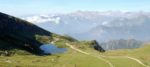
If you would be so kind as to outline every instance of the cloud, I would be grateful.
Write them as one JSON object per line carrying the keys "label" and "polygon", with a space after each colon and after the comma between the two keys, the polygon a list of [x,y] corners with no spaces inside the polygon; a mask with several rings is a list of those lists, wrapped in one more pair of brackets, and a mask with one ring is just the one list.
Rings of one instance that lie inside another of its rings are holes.
{"label": "cloud", "polygon": [[60,22],[60,17],[53,17],[46,15],[42,15],[38,16],[34,16],[23,18],[26,20],[33,23],[38,24],[38,23],[51,22],[57,24],[61,23]]}

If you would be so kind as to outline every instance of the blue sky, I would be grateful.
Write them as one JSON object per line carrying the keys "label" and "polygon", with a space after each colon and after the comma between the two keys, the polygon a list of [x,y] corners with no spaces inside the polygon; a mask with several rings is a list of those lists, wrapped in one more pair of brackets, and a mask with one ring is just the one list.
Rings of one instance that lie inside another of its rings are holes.
{"label": "blue sky", "polygon": [[8,14],[20,16],[19,15],[39,14],[56,13],[63,13],[74,12],[79,10],[84,11],[142,11],[149,12],[150,10],[150,0],[0,0],[0,12],[8,13]]}

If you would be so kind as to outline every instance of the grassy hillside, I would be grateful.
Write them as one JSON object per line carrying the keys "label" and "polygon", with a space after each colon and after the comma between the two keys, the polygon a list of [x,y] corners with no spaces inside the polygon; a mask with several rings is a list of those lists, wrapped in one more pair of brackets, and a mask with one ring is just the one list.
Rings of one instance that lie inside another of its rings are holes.
{"label": "grassy hillside", "polygon": [[22,20],[18,18],[5,14],[0,12],[0,50],[12,50],[17,48],[18,49],[27,50],[29,52],[36,54],[41,54],[42,52],[38,47],[42,45],[42,43],[41,43],[35,39],[35,35],[40,35],[51,36],[51,32],[49,32],[31,23],[24,20]]}
{"label": "grassy hillside", "polygon": [[[70,37],[66,36],[61,36],[54,34],[53,35],[51,40],[46,39],[50,37],[40,36],[38,36],[38,38],[41,42],[50,43],[50,42],[55,44],[55,45],[59,47],[68,48],[68,51],[67,52],[62,54],[58,54],[46,56],[37,56],[30,54],[27,53],[22,51],[16,51],[14,55],[12,56],[1,56],[0,59],[0,66],[3,67],[17,67],[15,66],[20,67],[28,67],[26,66],[33,67],[96,67],[100,66],[109,67],[109,65],[107,65],[107,63],[102,60],[100,60],[95,57],[90,56],[86,55],[83,54],[73,50],[74,49],[70,49],[68,46],[64,45],[67,43],[72,44],[77,46],[75,47],[77,47],[84,50],[84,49],[88,49],[86,47],[92,48],[89,46],[91,46],[91,42],[80,42]],[[47,41],[42,41],[45,40]]]}
{"label": "grassy hillside", "polygon": [[[79,41],[71,37],[67,36],[61,36],[44,30],[30,23],[8,15],[1,13],[0,14],[0,61],[0,67],[149,67],[150,65],[150,46],[146,46],[142,48],[136,49],[124,50],[120,50],[108,51],[104,52],[104,51],[101,47],[101,46],[96,45],[97,44],[96,41]],[[42,44],[46,44],[49,43],[56,45],[58,47],[63,48],[67,48],[68,50],[64,53],[49,55],[40,56],[38,55],[32,54],[36,52],[38,52],[36,53],[42,52],[39,48]],[[95,49],[95,44],[96,46],[96,48]],[[99,51],[103,50],[102,51],[102,52]],[[23,49],[24,47],[24,51]]]}
{"label": "grassy hillside", "polygon": [[150,66],[150,51],[149,53],[150,49],[150,44],[148,44],[146,45],[141,48],[129,50],[130,49],[124,50],[120,50],[108,51],[105,53],[104,54],[104,55],[111,56],[125,56],[123,55],[128,56],[134,57],[140,60],[145,64]]}
{"label": "grassy hillside", "polygon": [[[20,52],[15,54],[15,55],[7,57],[8,56],[0,56],[0,66],[3,67],[112,67],[107,63],[110,62],[113,66],[114,67],[146,67],[140,64],[136,61],[125,57],[123,56],[130,56],[138,59],[144,63],[145,65],[149,65],[150,67],[150,51],[149,53],[150,46],[146,46],[138,49],[122,50],[107,51],[107,52],[102,53],[98,51],[97,51],[91,47],[92,45],[90,41],[78,41],[72,38],[63,36],[59,36],[55,34],[54,34],[51,40],[48,41],[52,43],[59,47],[64,47],[68,48],[68,51],[64,53],[61,54],[57,54],[45,56],[37,56],[30,54],[19,54]],[[68,43],[72,45],[74,47],[80,50],[86,52],[91,54],[89,55],[87,55],[77,51],[65,45],[67,43]]]}

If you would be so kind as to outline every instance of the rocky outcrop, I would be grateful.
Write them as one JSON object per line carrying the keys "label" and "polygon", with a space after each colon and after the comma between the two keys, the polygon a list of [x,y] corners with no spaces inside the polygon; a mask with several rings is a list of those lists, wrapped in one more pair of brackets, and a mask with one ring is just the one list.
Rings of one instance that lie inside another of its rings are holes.
{"label": "rocky outcrop", "polygon": [[101,52],[105,52],[105,50],[100,46],[102,45],[98,45],[100,44],[95,40],[92,41],[92,42],[94,46],[93,45],[94,49],[95,49]]}
{"label": "rocky outcrop", "polygon": [[10,50],[15,48],[24,49],[28,51],[36,54],[39,54],[43,51],[39,49],[39,46],[43,45],[42,44],[41,42],[40,44],[40,42],[36,40],[35,35],[40,35],[51,36],[51,33],[35,25],[24,20],[22,20],[18,18],[11,16],[8,15],[3,13],[0,13],[0,50]]}

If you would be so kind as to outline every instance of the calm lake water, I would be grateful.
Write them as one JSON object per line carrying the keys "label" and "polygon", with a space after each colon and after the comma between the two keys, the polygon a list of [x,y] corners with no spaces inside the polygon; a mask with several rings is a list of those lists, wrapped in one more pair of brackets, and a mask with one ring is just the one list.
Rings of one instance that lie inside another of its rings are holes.
{"label": "calm lake water", "polygon": [[40,48],[40,49],[44,51],[44,53],[49,54],[50,54],[63,53],[67,51],[67,48],[59,48],[56,46],[52,44],[43,44],[45,45],[41,45]]}

